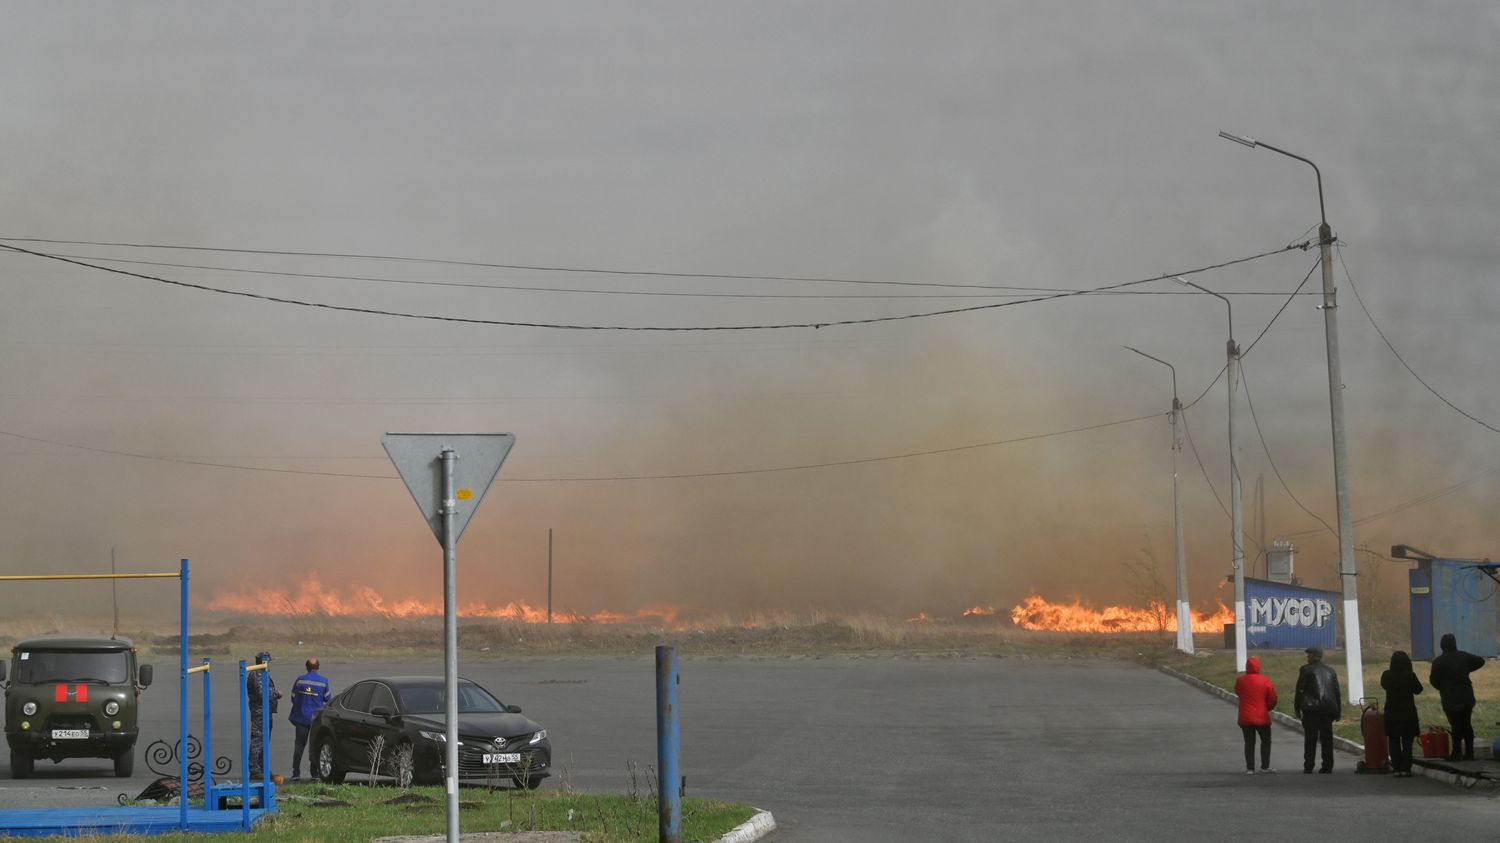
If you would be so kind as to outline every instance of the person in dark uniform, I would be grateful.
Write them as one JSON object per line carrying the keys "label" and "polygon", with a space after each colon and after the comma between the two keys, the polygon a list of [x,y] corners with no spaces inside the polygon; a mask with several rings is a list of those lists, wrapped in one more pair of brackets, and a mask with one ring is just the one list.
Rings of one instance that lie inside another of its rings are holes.
{"label": "person in dark uniform", "polygon": [[[249,778],[254,779],[262,778],[264,773],[262,762],[264,751],[262,692],[262,680],[269,683],[270,714],[276,713],[281,694],[276,688],[268,669],[250,672],[246,679],[246,688],[248,697],[250,721],[250,761]],[[267,650],[256,654],[255,663],[269,665],[273,657]]]}
{"label": "person in dark uniform", "polygon": [[1307,647],[1306,652],[1307,663],[1300,668],[1294,698],[1294,709],[1304,728],[1304,773],[1313,773],[1315,750],[1321,747],[1321,764],[1318,773],[1331,774],[1333,767],[1332,724],[1342,718],[1342,699],[1339,681],[1335,670],[1323,662],[1323,651],[1318,647]]}
{"label": "person in dark uniform", "polygon": [[1472,715],[1476,702],[1470,674],[1484,666],[1484,658],[1457,649],[1455,634],[1447,633],[1440,638],[1441,654],[1432,661],[1428,683],[1439,691],[1443,710],[1450,723],[1454,742],[1447,761],[1474,760],[1474,733],[1472,725]]}
{"label": "person in dark uniform", "polygon": [[[331,697],[330,685],[327,679],[318,673],[320,665],[318,658],[309,658],[305,664],[307,673],[297,678],[292,688],[292,699],[289,719],[295,730],[291,781],[301,780],[301,762],[308,740],[309,732],[314,716]],[[309,767],[313,778],[317,777],[315,762],[310,758]]]}
{"label": "person in dark uniform", "polygon": [[1414,695],[1421,694],[1423,687],[1413,670],[1410,658],[1406,652],[1397,650],[1392,654],[1390,666],[1381,676],[1381,687],[1386,691],[1385,726],[1393,773],[1397,777],[1411,777],[1413,742],[1421,730]]}

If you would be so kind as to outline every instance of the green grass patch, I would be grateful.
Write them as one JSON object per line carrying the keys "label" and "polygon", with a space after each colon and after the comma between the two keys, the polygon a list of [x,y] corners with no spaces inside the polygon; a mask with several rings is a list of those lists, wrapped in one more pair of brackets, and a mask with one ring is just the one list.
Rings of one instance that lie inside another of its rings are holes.
{"label": "green grass patch", "polygon": [[[280,791],[279,812],[262,820],[250,834],[233,838],[260,843],[293,843],[335,841],[368,841],[380,837],[402,835],[443,835],[446,828],[446,802],[442,787],[414,787],[404,791],[392,786],[304,784],[284,786]],[[654,843],[658,838],[657,804],[654,792],[643,791],[621,795],[599,795],[546,790],[532,792],[509,789],[464,788],[459,792],[461,832],[571,831],[588,843]],[[755,814],[750,806],[702,799],[682,799],[684,841],[714,841]],[[151,838],[154,842],[228,840],[223,834],[167,834]],[[103,836],[90,838],[99,841],[137,841],[132,836]]]}
{"label": "green grass patch", "polygon": [[[1477,746],[1489,746],[1500,733],[1500,670],[1500,664],[1492,663],[1471,675],[1478,701],[1473,717]],[[1233,651],[1216,651],[1208,655],[1187,656],[1169,648],[1154,654],[1157,662],[1225,689],[1232,691],[1236,677]],[[1258,651],[1251,654],[1261,660],[1262,672],[1275,683],[1280,700],[1277,710],[1294,716],[1293,696],[1299,668],[1307,662],[1303,651]],[[1442,711],[1437,691],[1427,684],[1430,662],[1413,662],[1413,668],[1425,689],[1417,698],[1419,720],[1423,729],[1433,726],[1447,727],[1447,720]],[[1363,650],[1365,696],[1378,698],[1383,707],[1385,694],[1379,683],[1381,675],[1389,666],[1392,647],[1376,647]],[[1335,734],[1363,743],[1360,727],[1360,709],[1346,703],[1343,720],[1335,724]],[[1343,652],[1328,651],[1323,660],[1334,667],[1347,694],[1347,662]]]}

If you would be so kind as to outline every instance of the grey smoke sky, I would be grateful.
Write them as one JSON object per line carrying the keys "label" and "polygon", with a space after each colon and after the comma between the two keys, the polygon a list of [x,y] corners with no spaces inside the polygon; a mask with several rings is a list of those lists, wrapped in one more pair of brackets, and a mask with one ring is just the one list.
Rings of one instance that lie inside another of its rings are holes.
{"label": "grey smoke sky", "polygon": [[[1214,3],[128,3],[11,3],[0,38],[1,236],[430,257],[493,263],[1080,289],[1189,270],[1304,240],[1318,220],[1314,176],[1303,164],[1217,139],[1219,129],[1258,137],[1318,161],[1348,271],[1385,334],[1439,393],[1500,427],[1492,327],[1497,321],[1500,16],[1492,4]],[[1206,295],[1099,296],[865,326],[675,334],[484,327],[317,310],[188,290],[14,254],[0,256],[0,431],[90,448],[255,467],[394,477],[378,441],[389,430],[513,431],[518,443],[459,550],[466,600],[545,602],[546,529],[556,529],[559,607],[585,612],[666,602],[711,611],[806,608],[951,613],[973,604],[1010,605],[1028,593],[1124,600],[1118,563],[1148,543],[1163,564],[1172,556],[1166,371],[1121,349],[1127,342],[1176,364],[1184,401],[1199,395],[1223,364],[1224,308]],[[232,470],[121,456],[0,435],[0,573],[107,569],[112,546],[127,570],[167,569],[189,556],[204,597],[260,581],[290,588],[311,571],[330,589],[357,582],[392,596],[440,600],[440,555],[400,481]],[[1445,408],[1398,364],[1371,327],[1338,267],[1355,519],[1474,478],[1452,494],[1358,526],[1355,541],[1381,551],[1400,541],[1455,555],[1494,555],[1500,436]],[[985,304],[984,298],[722,298],[428,287],[112,264],[181,281],[355,307],[522,322],[692,326],[838,321]],[[1245,359],[1252,400],[1277,467],[1305,505],[1334,521],[1322,320],[1315,296],[1300,296]],[[308,273],[570,289],[726,294],[912,295],[915,287],[559,273],[400,263],[0,242],[59,253]],[[1314,263],[1301,251],[1194,277],[1233,296],[1236,337],[1248,346]],[[1182,465],[1196,605],[1210,602],[1229,567],[1229,526],[1187,450]],[[843,467],[675,480],[529,481],[718,472],[854,460],[1012,439],[1159,412],[1159,419],[1047,439]],[[1269,538],[1319,527],[1282,492],[1247,414],[1241,448],[1247,504],[1263,475]],[[1189,411],[1207,473],[1228,500],[1223,383]],[[0,609],[61,612],[107,605],[107,591],[50,585],[0,588]],[[1298,536],[1303,576],[1332,588],[1330,535]],[[132,607],[149,610],[153,586],[130,585]],[[1402,567],[1362,557],[1394,584]]]}

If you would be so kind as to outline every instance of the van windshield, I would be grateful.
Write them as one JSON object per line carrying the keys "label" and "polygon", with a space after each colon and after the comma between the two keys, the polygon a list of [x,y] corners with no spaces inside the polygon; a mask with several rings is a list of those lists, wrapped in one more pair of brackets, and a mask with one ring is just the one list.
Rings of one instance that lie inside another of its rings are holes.
{"label": "van windshield", "polygon": [[51,682],[123,684],[130,682],[128,653],[122,651],[20,651],[15,654],[16,681],[23,684],[43,684]]}

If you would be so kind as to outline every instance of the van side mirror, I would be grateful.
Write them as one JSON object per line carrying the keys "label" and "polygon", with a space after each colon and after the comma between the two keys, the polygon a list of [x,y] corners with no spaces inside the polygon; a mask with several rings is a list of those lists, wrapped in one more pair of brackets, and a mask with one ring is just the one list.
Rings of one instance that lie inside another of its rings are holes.
{"label": "van side mirror", "polygon": [[523,711],[520,706],[512,704],[507,704],[504,709],[509,713],[519,714]]}
{"label": "van side mirror", "polygon": [[143,688],[148,687],[152,684],[153,678],[153,666],[149,664],[144,664],[139,667],[139,680],[138,684]]}

